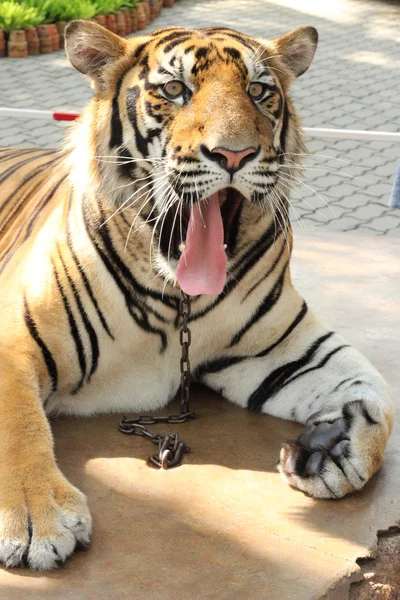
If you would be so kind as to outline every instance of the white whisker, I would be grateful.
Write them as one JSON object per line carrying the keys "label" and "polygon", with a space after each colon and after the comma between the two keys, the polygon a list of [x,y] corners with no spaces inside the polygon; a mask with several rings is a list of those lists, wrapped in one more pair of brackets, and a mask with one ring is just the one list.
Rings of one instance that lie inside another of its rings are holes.
{"label": "white whisker", "polygon": [[[117,207],[117,209],[99,226],[101,227],[105,225],[110,219],[119,213],[122,212],[123,207],[137,194],[144,188],[148,186],[149,182],[147,181],[146,183],[137,190],[125,200],[121,206]],[[163,174],[160,178],[160,179],[167,178],[167,177],[168,176]],[[144,179],[148,179],[147,177]]]}
{"label": "white whisker", "polygon": [[[319,197],[324,204],[330,209],[335,217],[337,216],[334,210],[333,209],[325,199],[315,190],[310,186],[298,178],[288,173],[282,173],[281,172],[280,177],[290,177],[292,181],[294,181],[301,185],[303,185],[312,191],[315,195]],[[290,183],[290,179],[285,181],[287,181],[287,183]]]}
{"label": "white whisker", "polygon": [[346,163],[352,166],[357,166],[362,168],[366,168],[363,165],[355,163],[352,161],[346,159],[338,158],[328,155],[320,154],[311,152],[311,153],[305,152],[307,153],[282,153],[283,156],[296,156],[310,158],[323,158],[337,161]]}
{"label": "white whisker", "polygon": [[139,158],[127,157],[115,155],[92,155],[92,159],[93,158],[101,162],[101,159],[113,159],[117,161],[121,161],[124,163],[143,162],[147,162],[161,164],[165,164],[168,160],[165,158]]}
{"label": "white whisker", "polygon": [[[126,250],[132,230],[143,209],[151,200],[158,191],[160,187],[162,187],[165,183],[165,181],[156,183],[158,184],[151,189],[151,195],[148,191],[145,201],[142,205],[138,212],[133,219],[128,232],[127,237],[125,244],[125,250]],[[155,206],[154,205],[144,223],[144,225],[150,222],[149,218],[154,210]]]}
{"label": "white whisker", "polygon": [[[164,185],[168,184],[168,175],[166,175],[154,180],[150,190],[141,194],[140,198],[146,193],[146,200],[141,206],[136,215],[134,221],[141,216],[141,213],[143,209],[154,196]],[[137,200],[136,200],[127,207],[127,208],[131,207]],[[147,219],[143,224],[144,227],[147,223]],[[153,207],[152,212],[155,207]]]}
{"label": "white whisker", "polygon": [[323,165],[310,166],[306,164],[300,165],[294,162],[292,163],[282,163],[282,166],[287,167],[291,169],[297,169],[301,171],[314,171],[333,174],[339,176],[346,177],[350,179],[356,179],[363,182],[368,183],[375,183],[375,181],[370,180],[366,179],[343,172],[339,169],[336,169],[332,167],[328,168]]}

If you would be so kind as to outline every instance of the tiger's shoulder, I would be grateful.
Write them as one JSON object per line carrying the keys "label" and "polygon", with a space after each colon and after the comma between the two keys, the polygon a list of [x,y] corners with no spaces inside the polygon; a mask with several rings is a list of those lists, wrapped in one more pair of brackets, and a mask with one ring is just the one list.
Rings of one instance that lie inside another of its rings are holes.
{"label": "tiger's shoulder", "polygon": [[34,233],[35,227],[57,204],[65,198],[66,191],[65,186],[68,176],[68,166],[65,159],[66,153],[53,150],[25,148],[0,148],[0,266],[6,262],[10,255]]}

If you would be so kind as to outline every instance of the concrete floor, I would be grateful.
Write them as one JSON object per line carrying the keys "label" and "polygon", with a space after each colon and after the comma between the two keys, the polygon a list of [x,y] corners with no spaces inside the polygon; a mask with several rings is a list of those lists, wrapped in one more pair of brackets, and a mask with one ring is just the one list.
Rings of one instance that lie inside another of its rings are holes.
{"label": "concrete floor", "polygon": [[[121,599],[150,600],[173,599],[178,600],[307,600],[348,598],[349,584],[363,577],[357,558],[369,556],[377,542],[377,533],[397,524],[400,517],[400,430],[397,424],[386,453],[383,467],[363,491],[339,501],[316,501],[282,483],[275,467],[281,442],[298,434],[302,426],[244,411],[202,388],[195,392],[192,404],[198,415],[198,420],[176,427],[193,450],[178,469],[163,472],[150,469],[144,462],[153,448],[146,440],[124,436],[117,431],[118,416],[84,419],[58,419],[53,422],[59,464],[66,476],[87,494],[94,519],[94,535],[90,549],[78,553],[59,570],[46,574],[0,569],[1,600],[100,600]],[[306,236],[296,235],[292,277],[312,308],[370,358],[387,378],[399,408],[400,373],[398,367],[398,334],[400,327],[398,305],[400,273],[397,240],[382,237],[378,246],[373,238],[325,231]]]}
{"label": "concrete floor", "polygon": [[[144,464],[152,446],[143,439],[125,437],[117,432],[118,416],[86,420],[58,420],[53,423],[58,461],[65,474],[87,494],[94,519],[94,534],[91,549],[79,553],[56,572],[41,574],[0,568],[0,600],[101,600],[106,599],[187,600],[346,600],[399,599],[400,591],[393,586],[395,572],[400,570],[400,554],[394,541],[383,550],[391,582],[366,579],[361,586],[350,582],[369,576],[369,563],[358,564],[356,559],[369,556],[377,544],[377,534],[400,522],[400,432],[398,424],[391,439],[382,470],[362,492],[338,502],[316,501],[285,486],[274,469],[282,440],[296,436],[301,426],[248,413],[203,390],[197,390],[193,403],[199,419],[178,429],[193,450],[181,468],[167,472],[154,472]],[[309,165],[306,182],[293,197],[293,218],[297,219],[293,273],[297,285],[315,311],[376,363],[389,382],[399,406],[400,374],[398,366],[400,319],[398,307],[400,290],[400,212],[386,207],[400,147],[389,143],[313,140],[308,147],[316,154]],[[194,26],[222,24],[256,35],[275,36],[299,25],[312,24],[320,30],[320,45],[313,67],[297,83],[294,94],[306,126],[398,130],[400,114],[398,99],[400,92],[398,41],[399,3],[380,0],[179,0],[174,10],[165,10],[151,28],[179,24]],[[0,106],[80,109],[91,95],[86,81],[68,65],[62,52],[33,59],[1,59]],[[61,125],[7,120],[0,123],[0,144],[57,147],[65,130]]]}

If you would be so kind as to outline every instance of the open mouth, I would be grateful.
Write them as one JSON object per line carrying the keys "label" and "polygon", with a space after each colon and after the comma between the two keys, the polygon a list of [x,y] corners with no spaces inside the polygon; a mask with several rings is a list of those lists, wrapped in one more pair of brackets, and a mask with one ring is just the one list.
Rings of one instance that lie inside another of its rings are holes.
{"label": "open mouth", "polygon": [[168,238],[167,247],[162,242],[163,250],[178,259],[176,274],[178,284],[185,293],[195,296],[202,294],[217,295],[221,293],[226,283],[226,266],[229,254],[233,253],[235,248],[242,205],[245,198],[241,193],[232,188],[225,188],[207,198],[197,202],[192,205],[185,204],[182,213],[182,217],[176,215],[176,208],[171,208],[162,238]]}

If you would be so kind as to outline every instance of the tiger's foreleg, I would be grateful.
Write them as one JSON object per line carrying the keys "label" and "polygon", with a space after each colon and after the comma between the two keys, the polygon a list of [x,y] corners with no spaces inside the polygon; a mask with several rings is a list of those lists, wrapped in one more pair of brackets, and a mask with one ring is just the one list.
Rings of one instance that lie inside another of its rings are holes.
{"label": "tiger's foreleg", "polygon": [[305,429],[296,441],[284,443],[281,450],[278,468],[284,479],[291,485],[315,497],[322,498],[338,498],[361,488],[380,467],[387,441],[391,431],[394,412],[385,382],[368,360],[336,334],[327,330],[309,313],[300,326],[282,342],[262,356],[244,359],[229,367],[219,370],[214,364],[213,372],[201,378],[207,385],[222,392],[225,397],[247,408],[305,424]]}
{"label": "tiger's foreleg", "polygon": [[7,566],[16,566],[26,562],[31,568],[41,570],[53,568],[73,552],[77,542],[88,544],[91,530],[91,519],[84,495],[69,483],[57,467],[54,456],[52,434],[39,397],[37,376],[30,359],[24,359],[19,353],[14,360],[0,356],[0,561]]}

